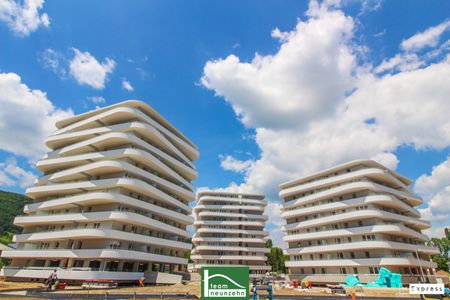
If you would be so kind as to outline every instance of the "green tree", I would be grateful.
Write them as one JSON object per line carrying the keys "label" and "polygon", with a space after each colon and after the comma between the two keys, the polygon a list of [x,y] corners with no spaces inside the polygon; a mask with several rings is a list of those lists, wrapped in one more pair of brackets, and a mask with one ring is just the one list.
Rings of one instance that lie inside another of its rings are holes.
{"label": "green tree", "polygon": [[444,233],[445,233],[445,237],[441,238],[431,238],[429,242],[428,241],[428,245],[433,247],[438,248],[440,253],[432,256],[432,260],[437,264],[439,270],[449,271],[449,269],[448,265],[450,261],[449,255],[450,247],[450,235],[449,228],[445,228]]}
{"label": "green tree", "polygon": [[188,263],[193,263],[193,261],[191,259],[191,250],[186,250],[183,255],[184,258],[187,259],[188,259]]}
{"label": "green tree", "polygon": [[281,273],[285,273],[285,265],[286,257],[283,253],[282,249],[278,247],[273,247],[273,241],[269,239],[266,243],[266,248],[270,249],[269,253],[266,254],[268,263],[271,267],[271,271],[279,273],[280,271]]}

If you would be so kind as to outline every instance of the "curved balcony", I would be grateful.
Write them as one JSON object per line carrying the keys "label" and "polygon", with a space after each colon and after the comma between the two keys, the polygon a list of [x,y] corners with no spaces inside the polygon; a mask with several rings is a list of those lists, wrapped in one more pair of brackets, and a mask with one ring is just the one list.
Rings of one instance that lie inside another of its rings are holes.
{"label": "curved balcony", "polygon": [[400,199],[404,199],[408,205],[412,206],[416,206],[422,204],[422,200],[410,194],[393,189],[374,183],[367,181],[358,181],[356,182],[344,183],[341,185],[326,189],[319,192],[302,197],[297,199],[291,200],[286,202],[284,206],[284,210],[295,207],[311,203],[346,194],[355,193],[368,190],[377,193],[382,193],[391,194],[395,196]]}
{"label": "curved balcony", "polygon": [[312,190],[320,189],[325,187],[334,185],[339,184],[345,182],[350,182],[359,179],[367,177],[378,181],[387,183],[393,188],[398,189],[402,189],[407,191],[407,186],[402,182],[384,169],[376,168],[367,168],[363,169],[319,180],[308,183],[302,184],[281,190],[279,196],[285,198],[296,194],[305,193]]}
{"label": "curved balcony", "polygon": [[403,243],[388,241],[361,241],[357,242],[345,243],[332,244],[317,246],[313,246],[298,248],[290,248],[286,250],[286,254],[292,255],[303,254],[310,254],[343,251],[371,250],[380,249],[397,250],[410,251],[415,252],[416,250],[421,253],[425,253],[431,255],[437,254],[440,252],[436,249],[425,245]]}
{"label": "curved balcony", "polygon": [[268,231],[256,230],[234,229],[218,229],[210,228],[204,227],[206,228],[199,228],[196,230],[196,234],[205,233],[235,234],[251,235],[260,236],[268,236],[269,232]]}
{"label": "curved balcony", "polygon": [[111,249],[46,249],[45,251],[39,250],[11,250],[2,252],[2,257],[7,258],[35,258],[35,257],[55,259],[56,258],[90,259],[118,259],[122,260],[145,261],[174,264],[187,264],[187,259],[183,258],[144,252],[127,250]]}
{"label": "curved balcony", "polygon": [[252,199],[240,198],[234,198],[217,196],[205,195],[202,196],[200,195],[196,204],[196,205],[200,205],[204,203],[205,202],[210,202],[210,201],[214,202],[233,203],[242,204],[246,204],[260,206],[267,206],[267,201],[263,200]]}
{"label": "curved balcony", "polygon": [[400,209],[405,211],[415,217],[420,217],[420,213],[415,209],[410,206],[399,200],[395,197],[390,195],[370,195],[367,196],[349,199],[326,204],[322,204],[311,206],[304,208],[300,208],[292,210],[286,210],[282,212],[281,216],[285,219],[302,216],[310,215],[312,214],[353,208],[362,205],[376,204],[385,207]]}
{"label": "curved balcony", "polygon": [[419,265],[426,268],[435,268],[436,264],[430,261],[420,260],[420,261],[415,258],[407,257],[385,257],[381,258],[375,258],[353,259],[345,259],[323,260],[314,260],[306,261],[308,260],[296,261],[286,261],[285,263],[286,267],[292,268],[295,267],[351,267],[368,266],[383,267],[396,266],[415,267]]}
{"label": "curved balcony", "polygon": [[230,242],[237,243],[235,242],[250,243],[256,243],[265,244],[266,240],[266,239],[262,238],[258,239],[258,238],[235,237],[206,237],[200,236],[202,237],[198,237],[192,238],[193,243],[194,242]]}
{"label": "curved balcony", "polygon": [[185,186],[177,185],[160,177],[124,161],[105,160],[97,162],[90,163],[77,167],[71,168],[42,177],[37,180],[37,184],[42,186],[43,185],[51,183],[63,183],[69,181],[88,180],[97,176],[101,176],[105,174],[111,174],[118,173],[118,177],[121,172],[125,172],[138,177],[142,180],[146,182],[150,181],[160,185],[171,192],[184,199],[189,200],[195,198],[193,191],[183,188]]}
{"label": "curved balcony", "polygon": [[324,177],[339,176],[334,174],[356,167],[371,168],[376,168],[384,170],[408,186],[412,181],[394,171],[388,169],[381,164],[373,160],[367,159],[357,159],[352,161],[348,162],[323,170],[314,173],[304,177],[286,182],[279,185],[280,189],[287,189],[291,187],[300,185],[315,181],[322,180]]}
{"label": "curved balcony", "polygon": [[[120,107],[118,106],[114,108],[110,106],[106,109],[103,109],[91,112],[89,117],[85,116],[84,114],[73,118],[78,118],[78,120],[55,132],[55,135],[57,135],[72,131],[78,131],[89,128],[98,127],[98,123],[100,123],[104,126],[111,123],[113,124],[122,123],[133,120],[138,120],[150,124],[166,136],[185,152],[188,157],[192,160],[196,160],[199,156],[198,151],[194,145],[158,114],[154,110],[150,111],[148,106],[144,104],[139,105],[139,108],[143,110],[164,123],[164,126],[154,120],[138,109],[133,107],[123,107],[132,103],[133,102],[127,101]],[[58,122],[57,125],[62,126],[62,123]],[[167,126],[170,130],[166,128]]]}
{"label": "curved balcony", "polygon": [[138,241],[143,244],[154,245],[175,249],[184,250],[191,250],[191,244],[165,239],[153,237],[135,233],[109,229],[90,229],[82,228],[80,229],[76,229],[57,231],[42,232],[16,235],[13,238],[13,242],[21,243],[22,242],[36,242],[65,240],[69,237],[74,240],[81,239],[87,240],[88,239],[99,239],[116,240],[134,242]]}
{"label": "curved balcony", "polygon": [[127,123],[123,123],[109,126],[95,128],[52,136],[47,139],[46,145],[52,149],[56,149],[67,146],[104,134],[112,132],[137,133],[151,140],[154,145],[167,153],[168,153],[180,160],[182,160],[186,163],[191,163],[191,160],[188,158],[156,129],[150,125],[139,122],[131,122]]}
{"label": "curved balcony", "polygon": [[191,259],[196,260],[211,260],[234,261],[238,260],[247,261],[266,261],[267,257],[264,255],[257,255],[253,256],[249,255],[191,255]]}
{"label": "curved balcony", "polygon": [[39,210],[43,211],[50,210],[65,209],[78,208],[81,206],[88,206],[110,204],[118,203],[148,211],[164,217],[172,219],[182,224],[192,224],[193,220],[193,217],[181,213],[182,210],[177,211],[152,204],[127,196],[118,193],[106,192],[91,192],[69,197],[59,198],[52,200],[25,205],[24,210],[26,214],[36,212]]}
{"label": "curved balcony", "polygon": [[83,193],[87,191],[98,191],[112,189],[119,187],[122,187],[161,201],[178,208],[180,208],[190,214],[192,209],[190,207],[155,187],[139,179],[123,178],[115,178],[113,179],[108,179],[85,181],[76,182],[72,183],[50,184],[43,186],[37,186],[28,188],[26,192],[28,197],[35,199],[43,197],[67,195],[72,195],[78,193]]}
{"label": "curved balcony", "polygon": [[264,206],[243,205],[196,205],[194,208],[194,212],[201,210],[223,210],[240,211],[238,210],[255,211],[264,212],[265,208]]}
{"label": "curved balcony", "polygon": [[111,221],[117,221],[123,223],[141,226],[147,228],[154,230],[162,231],[186,237],[189,237],[189,233],[186,231],[163,222],[135,213],[130,212],[108,211],[103,212],[72,213],[68,214],[43,215],[25,216],[16,217],[14,221],[15,225],[23,227],[30,226],[35,226],[47,224],[68,224],[89,223]]}
{"label": "curved balcony", "polygon": [[245,220],[251,219],[268,220],[268,218],[266,215],[256,214],[233,213],[231,212],[220,212],[202,211],[197,214],[200,220],[203,217],[219,217],[234,218],[247,219]]}
{"label": "curved balcony", "polygon": [[189,174],[195,172],[194,164],[181,161],[167,154],[151,144],[130,133],[111,132],[80,142],[49,152],[46,159],[52,159],[58,156],[68,156],[77,155],[100,151],[104,149],[123,147],[127,145],[144,150],[150,153],[164,161],[164,163],[185,176],[189,176]]}
{"label": "curved balcony", "polygon": [[292,242],[314,240],[338,237],[347,237],[358,236],[364,234],[368,234],[381,233],[398,236],[410,238],[414,238],[425,242],[429,239],[426,235],[422,234],[411,229],[406,227],[400,223],[396,224],[384,224],[368,226],[356,227],[352,228],[338,229],[328,230],[308,233],[306,232],[297,234],[287,235],[282,238],[286,242]]}
{"label": "curved balcony", "polygon": [[[37,162],[36,167],[43,172],[47,174],[50,174],[64,168],[71,168],[97,161],[108,160],[115,160],[128,158],[169,177],[187,186],[192,190],[193,188],[192,184],[172,169],[165,164],[155,155],[143,150],[135,148],[121,148],[123,149],[118,149],[87,153],[61,157],[43,159]],[[188,179],[192,180],[196,178],[197,174],[195,170],[189,168],[185,168],[185,171],[190,172]]]}
{"label": "curved balcony", "polygon": [[245,252],[266,253],[270,253],[270,249],[262,247],[250,247],[230,246],[215,246],[201,245],[197,245],[195,249],[196,249],[196,252],[203,251],[233,251],[240,252],[238,251]]}
{"label": "curved balcony", "polygon": [[213,225],[220,226],[242,226],[263,227],[265,226],[264,221],[260,222],[244,221],[204,221],[196,220],[198,221],[194,221],[194,227],[198,228],[197,227],[205,225],[206,226],[210,225],[215,226]]}
{"label": "curved balcony", "polygon": [[[204,264],[200,263],[198,264],[194,264],[194,269],[201,269],[201,267],[211,267],[209,266],[216,267],[224,267],[222,266],[230,267],[243,266],[239,264],[227,264],[223,265],[217,264]],[[261,265],[248,265],[250,271],[255,270],[265,270],[267,271],[271,270],[271,266]]]}
{"label": "curved balcony", "polygon": [[426,229],[430,227],[430,223],[426,221],[421,220],[411,217],[404,216],[380,210],[370,209],[365,210],[361,210],[342,213],[326,217],[319,218],[311,220],[302,221],[297,223],[289,224],[283,227],[282,226],[282,230],[303,229],[319,226],[332,224],[340,222],[352,221],[357,220],[363,220],[367,219],[372,218],[391,221],[402,222],[416,227],[422,229]]}

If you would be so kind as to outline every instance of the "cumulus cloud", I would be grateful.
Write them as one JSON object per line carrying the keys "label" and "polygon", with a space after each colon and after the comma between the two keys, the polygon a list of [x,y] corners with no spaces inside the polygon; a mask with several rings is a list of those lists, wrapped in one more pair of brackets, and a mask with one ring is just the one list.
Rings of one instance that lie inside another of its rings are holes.
{"label": "cumulus cloud", "polygon": [[[442,149],[450,145],[450,103],[447,98],[450,93],[450,59],[446,57],[432,63],[425,57],[427,53],[403,60],[395,57],[389,61],[391,65],[377,68],[361,59],[361,49],[365,49],[354,37],[356,22],[337,8],[336,3],[311,1],[306,20],[299,20],[293,31],[285,32],[275,29],[271,35],[280,41],[280,46],[276,53],[264,56],[257,54],[251,61],[247,62],[234,55],[207,62],[201,80],[202,84],[229,103],[243,124],[255,130],[255,140],[260,149],[260,158],[252,162],[244,174],[244,183],[230,185],[234,189],[263,193],[272,201],[278,198],[278,184],[339,163],[360,158],[371,158],[395,170],[398,162],[395,152],[399,147],[406,145],[418,149]],[[227,161],[234,161],[232,156]]]}
{"label": "cumulus cloud", "polygon": [[130,82],[128,81],[124,78],[122,78],[122,88],[130,92],[133,91],[134,91],[134,89]]}
{"label": "cumulus cloud", "polygon": [[0,149],[14,154],[23,156],[31,160],[35,160],[41,157],[47,150],[44,144],[44,140],[56,129],[55,122],[60,119],[72,116],[73,112],[69,109],[65,110],[55,107],[47,97],[45,93],[39,90],[29,88],[28,86],[21,82],[21,78],[16,73],[0,73]]}
{"label": "cumulus cloud", "polygon": [[74,56],[69,65],[70,73],[76,80],[79,84],[91,86],[93,88],[98,89],[102,89],[105,87],[105,83],[109,74],[112,73],[117,63],[112,58],[107,58],[101,63],[93,56],[88,52],[83,52],[73,47]]}
{"label": "cumulus cloud", "polygon": [[104,97],[100,96],[94,96],[86,98],[91,101],[93,103],[97,105],[103,104],[106,103],[106,99]]}
{"label": "cumulus cloud", "polygon": [[65,79],[67,74],[66,67],[66,60],[62,54],[51,48],[47,48],[39,55],[38,60],[44,68],[48,69],[50,70],[61,78]]}
{"label": "cumulus cloud", "polygon": [[47,27],[51,24],[48,15],[40,12],[44,4],[44,0],[26,0],[21,3],[19,1],[7,0],[0,0],[0,21],[5,22],[8,27],[18,36],[26,36],[35,31],[40,27]]}
{"label": "cumulus cloud", "polygon": [[402,41],[401,48],[406,51],[417,51],[422,49],[426,47],[434,47],[438,44],[440,36],[450,27],[450,21],[448,20],[436,26],[428,28],[428,29],[422,32],[418,33],[407,39]]}
{"label": "cumulus cloud", "polygon": [[[354,24],[352,19],[346,16],[340,11],[322,11],[322,7],[309,9],[309,13],[315,16],[304,22],[298,22],[294,31],[281,33],[277,28],[271,34],[282,42],[279,51],[273,55],[262,56],[257,53],[251,62],[241,62],[237,56],[231,55],[224,59],[209,61],[204,68],[204,73],[201,81],[204,86],[215,91],[216,95],[224,97],[232,106],[234,110],[245,126],[252,127],[289,128],[293,126],[299,127],[319,118],[332,115],[336,104],[343,101],[345,93],[350,91],[354,85],[355,57],[349,43],[353,35]],[[326,80],[333,77],[332,81]]]}
{"label": "cumulus cloud", "polygon": [[266,206],[264,214],[267,215],[270,221],[270,224],[267,229],[269,232],[269,237],[272,241],[274,245],[279,246],[283,248],[287,248],[287,244],[283,240],[283,233],[281,230],[281,226],[285,223],[281,217],[281,212],[282,204],[277,202],[268,202],[268,205]]}
{"label": "cumulus cloud", "polygon": [[433,168],[430,174],[422,174],[416,181],[414,187],[414,191],[423,197],[426,206],[420,210],[423,217],[432,222],[432,228],[426,231],[431,236],[443,236],[445,227],[449,227],[450,203],[450,155],[446,160]]}
{"label": "cumulus cloud", "polygon": [[19,166],[18,166],[17,162],[13,157],[4,163],[0,162],[0,169],[1,167],[0,176],[0,186],[18,186],[24,189],[28,187],[33,185],[34,181],[37,177],[34,173],[25,170]]}
{"label": "cumulus cloud", "polygon": [[224,156],[223,155],[219,156],[219,157],[221,161],[221,167],[225,170],[227,170],[239,173],[244,173],[252,166],[253,162],[252,160],[248,160],[242,161],[244,160],[239,160],[229,155]]}

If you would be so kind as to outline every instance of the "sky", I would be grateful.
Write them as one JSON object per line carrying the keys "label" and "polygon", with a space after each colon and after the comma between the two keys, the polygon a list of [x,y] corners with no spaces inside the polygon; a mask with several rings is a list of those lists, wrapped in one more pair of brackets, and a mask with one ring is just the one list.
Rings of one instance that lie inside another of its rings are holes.
{"label": "sky", "polygon": [[279,184],[346,161],[364,158],[373,159],[412,179],[411,190],[423,198],[424,203],[418,208],[424,218],[431,221],[433,227],[425,232],[430,236],[442,236],[444,227],[450,225],[450,2],[446,0],[419,1],[415,0],[383,1],[379,0],[281,1],[201,1],[53,1],[33,0],[22,1],[0,0],[0,189],[22,193],[41,174],[33,166],[47,151],[43,141],[55,130],[54,123],[63,118],[128,99],[141,99],[153,107],[198,146],[201,158],[196,162],[199,177],[194,183],[197,189],[222,189],[265,194],[269,202],[266,212],[269,216],[267,227],[276,245],[282,245]]}

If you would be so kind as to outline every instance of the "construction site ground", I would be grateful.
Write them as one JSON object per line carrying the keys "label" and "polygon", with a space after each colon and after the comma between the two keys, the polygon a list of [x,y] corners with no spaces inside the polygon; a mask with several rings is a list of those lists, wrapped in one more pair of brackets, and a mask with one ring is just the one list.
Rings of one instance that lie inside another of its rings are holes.
{"label": "construction site ground", "polygon": [[[201,290],[200,281],[184,284],[139,287],[135,286],[123,286],[113,289],[97,289],[85,290],[76,285],[70,285],[64,290],[59,290],[53,291],[50,293],[61,295],[61,294],[72,295],[72,298],[78,294],[102,295],[111,294],[134,294],[138,295],[149,294],[170,293],[189,294],[200,298],[201,294]],[[345,293],[350,296],[354,291],[357,296],[374,297],[384,297],[393,299],[402,298],[421,298],[417,295],[410,295],[407,288],[400,289],[376,288],[360,288],[355,290],[354,288],[348,288]],[[0,281],[0,298],[5,299],[1,296],[11,295],[24,296],[31,291],[40,291],[45,292],[45,286],[41,283],[13,282]],[[314,296],[335,296],[327,292],[326,288],[314,287],[308,290],[288,288],[284,288],[275,285],[275,299],[279,296],[310,296],[314,299]],[[342,295],[336,295],[336,297],[342,297]]]}

